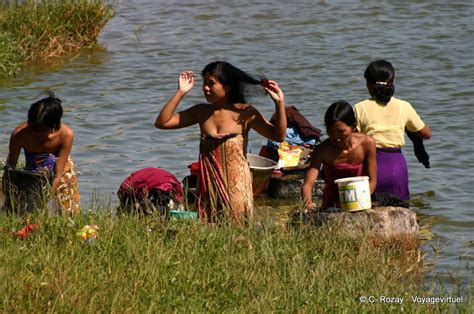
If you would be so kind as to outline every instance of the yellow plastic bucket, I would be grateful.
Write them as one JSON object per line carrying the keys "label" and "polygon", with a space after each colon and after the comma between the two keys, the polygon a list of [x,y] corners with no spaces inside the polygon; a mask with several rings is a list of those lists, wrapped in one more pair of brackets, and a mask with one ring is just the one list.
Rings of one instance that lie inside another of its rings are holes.
{"label": "yellow plastic bucket", "polygon": [[369,182],[369,177],[365,176],[361,176],[357,177],[351,177],[334,180],[338,185],[339,197],[341,208],[347,211],[358,211],[372,208],[371,207],[371,200]]}

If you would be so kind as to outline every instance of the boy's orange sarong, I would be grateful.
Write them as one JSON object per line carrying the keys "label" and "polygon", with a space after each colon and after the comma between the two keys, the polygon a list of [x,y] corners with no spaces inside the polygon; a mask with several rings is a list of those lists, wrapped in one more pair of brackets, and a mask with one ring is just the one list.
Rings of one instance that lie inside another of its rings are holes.
{"label": "boy's orange sarong", "polygon": [[246,141],[242,135],[231,135],[223,138],[216,138],[208,136],[201,137],[200,146],[199,171],[197,187],[197,207],[199,217],[211,222],[226,222],[241,223],[246,221],[252,217],[253,213],[253,203],[252,180],[249,164],[246,157]]}

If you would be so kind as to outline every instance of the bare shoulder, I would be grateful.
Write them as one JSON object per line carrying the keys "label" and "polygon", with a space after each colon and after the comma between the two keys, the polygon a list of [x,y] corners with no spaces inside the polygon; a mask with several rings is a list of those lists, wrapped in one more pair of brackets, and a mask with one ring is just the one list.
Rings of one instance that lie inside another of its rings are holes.
{"label": "bare shoulder", "polygon": [[234,104],[234,107],[243,115],[252,120],[257,116],[261,115],[257,108],[247,103],[236,103],[238,104]]}
{"label": "bare shoulder", "polygon": [[233,105],[235,109],[236,110],[242,114],[250,115],[254,115],[259,113],[259,111],[253,106],[247,103],[236,103]]}
{"label": "bare shoulder", "polygon": [[355,133],[352,135],[357,137],[360,142],[364,147],[370,147],[374,146],[375,148],[375,142],[373,138],[365,134],[361,133]]}
{"label": "bare shoulder", "polygon": [[198,103],[188,108],[181,112],[179,113],[192,117],[197,121],[195,122],[201,123],[202,121],[207,119],[212,113],[214,109],[213,106],[208,103]]}
{"label": "bare shoulder", "polygon": [[375,145],[375,140],[370,136],[364,134],[364,143],[367,143],[369,145]]}
{"label": "bare shoulder", "polygon": [[18,125],[12,132],[12,136],[19,136],[23,134],[27,129],[28,124],[27,123],[26,121]]}
{"label": "bare shoulder", "polygon": [[312,152],[312,156],[324,156],[330,149],[331,148],[329,139],[326,139],[318,145],[315,146]]}
{"label": "bare shoulder", "polygon": [[66,139],[73,139],[74,137],[74,132],[72,128],[68,125],[64,123],[61,123],[61,125],[60,134],[61,138]]}
{"label": "bare shoulder", "polygon": [[210,104],[206,103],[200,103],[192,106],[187,109],[184,110],[192,113],[198,115],[198,116],[206,113],[207,111],[212,110],[212,106]]}
{"label": "bare shoulder", "polygon": [[14,145],[24,145],[22,144],[28,142],[28,135],[29,131],[28,130],[28,126],[27,122],[23,122],[19,125],[12,131],[10,139],[10,143]]}
{"label": "bare shoulder", "polygon": [[235,105],[234,103],[235,108],[241,110],[256,110],[254,111],[258,110],[253,106],[247,103],[236,103]]}

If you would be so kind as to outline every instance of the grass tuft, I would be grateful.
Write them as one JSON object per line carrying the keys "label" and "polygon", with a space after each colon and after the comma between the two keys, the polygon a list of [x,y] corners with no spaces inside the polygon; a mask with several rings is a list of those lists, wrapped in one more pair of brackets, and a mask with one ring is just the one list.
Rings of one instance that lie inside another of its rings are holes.
{"label": "grass tuft", "polygon": [[105,4],[103,0],[85,0],[71,1],[47,0],[39,1],[27,0],[0,4],[0,77],[12,76],[17,73],[24,64],[40,61],[47,61],[52,58],[72,53],[81,48],[91,47],[95,45],[100,31],[113,16],[114,11],[111,5]]}

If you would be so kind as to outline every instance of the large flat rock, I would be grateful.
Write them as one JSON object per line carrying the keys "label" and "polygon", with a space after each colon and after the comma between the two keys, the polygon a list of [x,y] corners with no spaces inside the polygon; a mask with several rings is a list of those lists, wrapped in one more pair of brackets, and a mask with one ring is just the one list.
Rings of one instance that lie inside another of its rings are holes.
{"label": "large flat rock", "polygon": [[356,212],[348,212],[338,209],[334,209],[330,211],[307,213],[299,215],[297,212],[292,219],[296,220],[302,218],[304,222],[308,222],[320,227],[325,224],[339,225],[342,229],[347,230],[348,234],[352,234],[356,235],[362,232],[367,232],[373,236],[379,237],[383,239],[413,237],[417,237],[419,233],[419,226],[417,220],[416,213],[408,208],[400,207],[377,207],[377,208]]}

